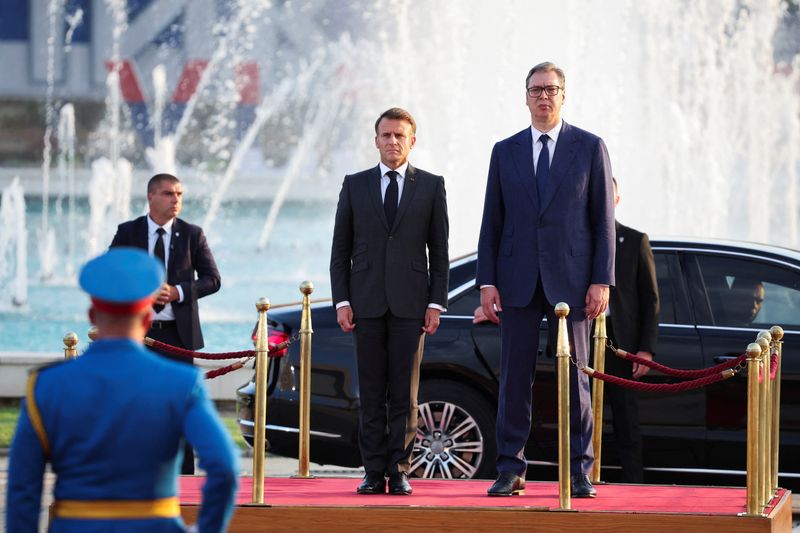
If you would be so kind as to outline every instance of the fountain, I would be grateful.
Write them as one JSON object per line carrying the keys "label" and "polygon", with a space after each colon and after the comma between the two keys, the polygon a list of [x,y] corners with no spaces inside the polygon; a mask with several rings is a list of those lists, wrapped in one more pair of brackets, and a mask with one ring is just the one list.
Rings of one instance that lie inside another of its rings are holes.
{"label": "fountain", "polygon": [[[42,224],[37,236],[40,279],[64,278],[87,257],[105,249],[118,223],[142,212],[144,181],[154,172],[175,172],[187,185],[186,219],[204,226],[223,273],[223,291],[203,302],[203,320],[222,329],[231,322],[248,321],[255,286],[276,301],[295,297],[282,286],[295,286],[297,276],[314,280],[324,298],[333,213],[342,175],[376,164],[372,125],[379,112],[397,104],[410,110],[418,120],[417,143],[411,158],[415,165],[446,176],[451,224],[451,255],[475,250],[488,160],[493,143],[529,125],[523,90],[524,73],[536,62],[552,59],[567,71],[565,119],[605,138],[624,199],[619,220],[655,235],[676,234],[751,240],[798,248],[798,179],[800,175],[800,66],[798,41],[776,55],[776,35],[798,35],[782,29],[785,5],[781,0],[709,0],[701,3],[618,0],[613,2],[506,0],[500,4],[476,0],[453,0],[425,3],[408,0],[360,0],[353,2],[267,2],[263,0],[148,2],[148,17],[161,8],[170,14],[178,45],[160,42],[129,50],[137,20],[129,21],[125,0],[106,0],[110,50],[105,119],[95,135],[86,165],[93,169],[85,206],[74,216],[67,128],[58,143],[58,171],[67,185],[65,210],[57,200],[54,225],[49,218],[51,135],[57,103],[49,90],[46,145],[42,168]],[[124,83],[144,72],[136,102],[123,98]],[[64,0],[50,0],[51,28],[61,27]],[[769,208],[751,209],[752,201],[772,200]],[[69,108],[63,106],[59,125],[69,123]],[[82,18],[73,13],[67,26],[74,28]]]}
{"label": "fountain", "polygon": [[3,298],[0,302],[0,311],[6,311],[25,308],[27,304],[28,273],[27,264],[27,240],[26,209],[23,189],[17,176],[8,187],[3,189],[0,199],[0,294]]}

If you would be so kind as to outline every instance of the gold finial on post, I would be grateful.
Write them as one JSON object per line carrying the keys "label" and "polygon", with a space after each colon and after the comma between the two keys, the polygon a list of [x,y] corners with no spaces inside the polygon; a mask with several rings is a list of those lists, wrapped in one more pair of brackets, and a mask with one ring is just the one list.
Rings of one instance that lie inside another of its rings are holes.
{"label": "gold finial on post", "polygon": [[783,329],[776,325],[769,329],[772,337],[772,348],[776,358],[776,370],[774,378],[771,383],[771,473],[770,477],[771,495],[773,496],[777,493],[779,486],[778,472],[779,454],[780,418],[781,367],[782,363],[782,339],[784,335]]}
{"label": "gold finial on post", "polygon": [[65,359],[70,359],[74,358],[78,356],[77,347],[79,341],[78,336],[75,332],[68,332],[62,339],[64,346],[64,355]]}
{"label": "gold finial on post", "polygon": [[312,477],[309,472],[310,450],[310,402],[311,380],[311,343],[313,331],[311,321],[310,296],[314,289],[313,283],[305,280],[298,288],[303,295],[303,299],[300,330],[301,352],[300,382],[299,427],[298,473],[296,477],[301,478],[307,478]]}
{"label": "gold finial on post", "polygon": [[[591,473],[591,479],[592,483],[599,483],[601,471],[602,445],[603,414],[604,398],[604,382],[599,379],[592,379],[592,386],[593,429],[592,442],[594,453],[594,461]],[[594,369],[598,372],[604,373],[605,354],[607,335],[606,322],[606,318],[605,314],[601,314],[595,319],[594,342],[594,347],[593,351],[594,359]]]}
{"label": "gold finial on post", "polygon": [[564,301],[555,305],[555,313],[558,318],[557,351],[558,395],[559,470],[559,508],[563,510],[569,510],[571,505],[570,468],[570,430],[569,425],[570,421],[569,402],[569,363],[570,359],[569,348],[569,342],[566,318],[570,311],[569,306]]}
{"label": "gold finial on post", "polygon": [[747,401],[747,461],[746,482],[747,486],[746,509],[746,515],[753,516],[760,516],[759,469],[758,457],[759,453],[759,423],[758,419],[759,408],[758,364],[761,353],[761,347],[756,343],[750,343],[747,348],[747,370],[748,374]]}
{"label": "gold finial on post", "polygon": [[90,342],[94,342],[98,337],[98,331],[97,326],[92,325],[89,329],[87,333],[87,337],[89,338]]}
{"label": "gold finial on post", "polygon": [[252,504],[264,504],[264,465],[266,434],[267,388],[268,340],[267,313],[271,305],[267,298],[261,297],[255,304],[259,314],[256,337],[256,382],[254,428],[253,482],[252,497]]}

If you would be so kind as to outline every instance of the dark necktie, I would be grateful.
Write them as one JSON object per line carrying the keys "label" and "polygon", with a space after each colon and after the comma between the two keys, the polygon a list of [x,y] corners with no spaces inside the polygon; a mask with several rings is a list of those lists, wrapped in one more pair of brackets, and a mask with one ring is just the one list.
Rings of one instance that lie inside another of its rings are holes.
{"label": "dark necktie", "polygon": [[[153,256],[159,260],[166,270],[165,249],[164,243],[163,236],[166,232],[161,226],[157,230],[157,237],[154,248]],[[154,304],[153,309],[155,313],[159,313],[165,306],[161,304]]]}
{"label": "dark necktie", "polygon": [[397,179],[398,173],[392,170],[385,174],[389,177],[390,182],[385,192],[384,199],[384,209],[389,228],[392,229],[397,211],[398,203],[398,184]]}
{"label": "dark necktie", "polygon": [[541,202],[543,199],[549,177],[549,168],[550,162],[548,145],[549,137],[546,133],[540,136],[539,140],[542,144],[542,148],[538,157],[536,173],[537,188],[539,196]]}

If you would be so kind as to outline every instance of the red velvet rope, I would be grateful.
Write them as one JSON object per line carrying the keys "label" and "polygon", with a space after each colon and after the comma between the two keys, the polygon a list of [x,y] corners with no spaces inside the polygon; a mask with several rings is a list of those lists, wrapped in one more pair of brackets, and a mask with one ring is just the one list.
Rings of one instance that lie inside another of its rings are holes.
{"label": "red velvet rope", "polygon": [[694,380],[671,384],[656,384],[630,380],[592,370],[587,368],[586,373],[593,377],[601,380],[607,383],[636,390],[650,392],[679,392],[698,388],[715,383],[733,376],[733,371],[722,372]]}
{"label": "red velvet rope", "polygon": [[674,369],[635,355],[620,349],[616,349],[616,355],[622,358],[648,367],[670,376],[686,379],[697,378],[709,376],[734,367],[745,362],[747,354],[743,354],[734,359],[722,363],[712,367],[694,370],[686,370]]}
{"label": "red velvet rope", "polygon": [[[188,358],[194,358],[210,360],[219,360],[256,357],[256,351],[250,350],[236,352],[214,353],[208,353],[198,352],[177,347],[152,339],[146,337],[145,343],[149,346],[160,351]],[[276,345],[272,344],[269,345],[268,354],[271,357],[285,349],[288,345],[287,341]]]}
{"label": "red velvet rope", "polygon": [[245,365],[241,362],[238,362],[227,366],[209,371],[205,375],[205,379],[212,379],[239,369]]}

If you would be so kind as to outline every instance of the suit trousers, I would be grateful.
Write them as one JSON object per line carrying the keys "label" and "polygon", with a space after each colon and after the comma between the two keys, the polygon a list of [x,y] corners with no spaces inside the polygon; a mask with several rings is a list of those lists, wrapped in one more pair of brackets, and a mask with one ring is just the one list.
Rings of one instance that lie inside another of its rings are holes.
{"label": "suit trousers", "polygon": [[[185,348],[179,337],[176,324],[174,322],[164,327],[151,327],[146,335],[151,338],[172,346]],[[194,463],[194,454],[192,446],[187,442],[185,442],[181,470],[181,475],[193,475],[195,470]],[[182,363],[193,365],[193,359],[179,356],[169,353],[150,348],[151,351],[163,357]],[[169,324],[168,322],[161,324]]]}
{"label": "suit trousers", "polygon": [[423,319],[399,318],[389,312],[381,318],[356,318],[355,339],[360,400],[359,415],[359,447],[366,472],[390,474],[409,471],[411,455],[417,427],[419,373],[424,337],[422,333]]}
{"label": "suit trousers", "polygon": [[[640,430],[638,392],[630,389],[606,383],[604,390],[612,411],[612,422],[616,445],[616,449],[622,469],[621,481],[627,483],[643,483],[642,440]],[[609,374],[627,379],[632,379],[632,363],[617,357],[611,350],[606,349],[605,370]],[[607,335],[617,345],[610,319],[607,323]]]}
{"label": "suit trousers", "polygon": [[[546,300],[540,279],[532,300],[526,307],[504,306],[500,319],[501,337],[501,361],[497,421],[497,472],[510,472],[524,477],[527,466],[524,449],[530,435],[532,414],[532,387],[534,382],[539,344],[539,334],[542,318],[546,316],[549,330],[548,337],[550,346],[556,347],[558,321],[553,306]],[[570,364],[570,457],[572,474],[590,474],[594,461],[594,455],[591,441],[593,424],[588,376]],[[588,362],[589,324],[582,309],[572,309],[570,315],[576,318],[567,320],[569,341],[574,357],[579,364]],[[558,400],[554,396],[553,405]]]}

